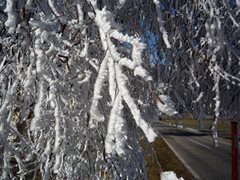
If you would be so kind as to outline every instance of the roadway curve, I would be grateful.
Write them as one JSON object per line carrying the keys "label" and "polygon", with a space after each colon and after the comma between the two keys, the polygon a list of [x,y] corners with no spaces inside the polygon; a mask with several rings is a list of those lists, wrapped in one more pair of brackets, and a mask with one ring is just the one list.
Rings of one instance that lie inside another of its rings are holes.
{"label": "roadway curve", "polygon": [[[180,159],[180,160],[184,162],[185,166],[192,172],[196,179],[211,180],[231,180],[231,146],[230,144],[219,139],[219,145],[217,148],[213,146],[211,137],[207,134],[199,133],[173,127],[164,124],[158,123],[154,123],[154,125],[170,147],[172,148]],[[240,173],[240,164],[238,167]],[[238,158],[238,159],[240,163],[240,158]]]}

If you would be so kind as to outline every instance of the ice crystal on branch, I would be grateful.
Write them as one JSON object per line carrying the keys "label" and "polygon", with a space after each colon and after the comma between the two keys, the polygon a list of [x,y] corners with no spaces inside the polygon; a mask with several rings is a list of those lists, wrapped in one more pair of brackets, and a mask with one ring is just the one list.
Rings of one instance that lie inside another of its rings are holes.
{"label": "ice crystal on branch", "polygon": [[[215,116],[212,128],[212,132],[215,144],[217,135],[216,123],[223,117],[239,118],[240,55],[239,48],[239,8],[229,5],[227,1],[208,1],[202,0],[191,2],[187,0],[182,1],[154,0],[71,0],[67,1],[53,0],[2,0],[0,4],[0,161],[0,179],[28,178],[59,179],[147,179],[146,165],[138,139],[143,136],[150,142],[154,141],[156,133],[148,122],[157,118],[156,109],[158,108],[164,113],[170,116],[181,114],[196,115],[201,111],[208,115]],[[159,96],[155,90],[161,85]]]}
{"label": "ice crystal on branch", "polygon": [[[145,46],[140,39],[132,35],[124,35],[121,26],[113,20],[114,14],[105,8],[99,8],[97,1],[87,1],[63,2],[51,0],[39,1],[17,1],[8,0],[4,8],[8,17],[4,23],[7,30],[4,32],[1,57],[3,57],[0,68],[1,81],[0,112],[1,144],[0,148],[2,161],[1,178],[29,177],[34,178],[38,176],[44,179],[59,179],[100,178],[106,174],[114,179],[120,174],[124,177],[146,177],[145,162],[142,156],[138,142],[140,129],[145,134],[149,142],[154,141],[156,134],[150,125],[144,120],[132,94],[128,76],[130,71],[134,76],[139,77],[146,83],[152,80],[148,72],[143,66],[143,53]],[[125,41],[131,45],[131,51],[124,45]],[[139,167],[136,169],[129,169],[129,165]],[[141,128],[136,129],[134,124]],[[132,114],[127,114],[129,109]],[[124,5],[123,1],[119,4]],[[108,92],[104,92],[107,88]]]}
{"label": "ice crystal on branch", "polygon": [[[118,124],[119,119],[123,123],[123,116],[122,107],[120,110],[116,109],[122,106],[122,100],[124,100],[130,109],[135,120],[137,125],[141,128],[147,137],[150,143],[152,142],[156,136],[153,130],[142,118],[139,110],[136,104],[131,96],[129,91],[126,85],[128,79],[126,75],[124,75],[123,66],[124,66],[134,71],[134,74],[139,76],[148,81],[152,79],[148,74],[146,70],[142,66],[142,56],[141,54],[144,48],[144,44],[138,38],[131,36],[123,34],[119,32],[120,28],[112,19],[113,15],[108,11],[104,8],[101,11],[96,9],[96,16],[95,20],[100,30],[100,34],[103,47],[106,52],[104,59],[100,66],[99,72],[96,81],[94,90],[94,94],[90,111],[90,120],[89,124],[91,128],[97,127],[98,122],[104,121],[104,116],[100,112],[98,108],[98,104],[102,97],[100,93],[101,93],[102,87],[106,77],[109,76],[109,93],[111,97],[111,101],[112,106],[111,113],[108,123],[108,129],[105,144],[107,153],[114,151],[109,149],[109,147],[115,147],[119,140],[121,141],[123,140],[119,139],[118,131],[114,130],[114,124]],[[132,47],[132,53],[131,55],[132,59],[129,59],[121,55],[113,41],[113,39],[120,41],[121,43],[125,42],[129,43]],[[117,150],[123,152],[123,149]],[[119,149],[123,146],[118,146]],[[123,135],[120,136],[123,138]],[[126,65],[125,63],[129,63]],[[123,126],[126,124],[122,124]]]}

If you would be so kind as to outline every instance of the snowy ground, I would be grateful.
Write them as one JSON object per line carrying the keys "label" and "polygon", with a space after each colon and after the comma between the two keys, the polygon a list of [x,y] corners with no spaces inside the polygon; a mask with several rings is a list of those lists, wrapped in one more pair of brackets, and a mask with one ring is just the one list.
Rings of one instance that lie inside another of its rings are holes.
{"label": "snowy ground", "polygon": [[172,171],[164,171],[166,172],[162,172],[161,175],[161,180],[184,180],[182,177],[178,178],[176,174]]}

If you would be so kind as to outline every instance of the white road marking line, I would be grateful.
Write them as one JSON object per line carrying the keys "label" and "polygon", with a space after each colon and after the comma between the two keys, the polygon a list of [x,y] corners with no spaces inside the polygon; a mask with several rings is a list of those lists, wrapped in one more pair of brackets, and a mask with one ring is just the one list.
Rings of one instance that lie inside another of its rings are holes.
{"label": "white road marking line", "polygon": [[208,146],[198,142],[192,139],[188,138],[186,139],[188,139],[194,143],[204,147],[211,150],[211,149],[213,149]]}
{"label": "white road marking line", "polygon": [[163,140],[172,151],[182,163],[194,177],[194,179],[199,180],[201,179],[197,173],[192,169],[190,165],[188,165],[186,161],[181,157],[173,147],[162,135],[161,133],[160,136],[161,136]]}

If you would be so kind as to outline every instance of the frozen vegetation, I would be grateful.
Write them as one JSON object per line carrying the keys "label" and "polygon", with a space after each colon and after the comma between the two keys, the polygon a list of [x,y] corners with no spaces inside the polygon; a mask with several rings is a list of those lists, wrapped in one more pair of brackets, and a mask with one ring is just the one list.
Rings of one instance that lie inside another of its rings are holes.
{"label": "frozen vegetation", "polygon": [[[183,113],[194,114],[204,113],[215,116],[211,130],[215,145],[217,146],[217,132],[216,125],[221,116],[239,119],[240,87],[240,66],[239,27],[240,17],[239,2],[232,4],[224,0],[217,1],[203,0],[195,1],[187,0],[179,1],[157,0],[70,0],[66,1],[56,0],[0,0],[0,169],[0,179],[25,179],[29,178],[54,179],[148,179],[145,160],[143,154],[144,150],[139,144],[139,139],[143,137],[150,143],[155,140],[157,133],[149,122],[156,118],[159,111],[166,115],[176,117]],[[163,179],[168,177],[177,179],[174,172],[161,174]]]}

